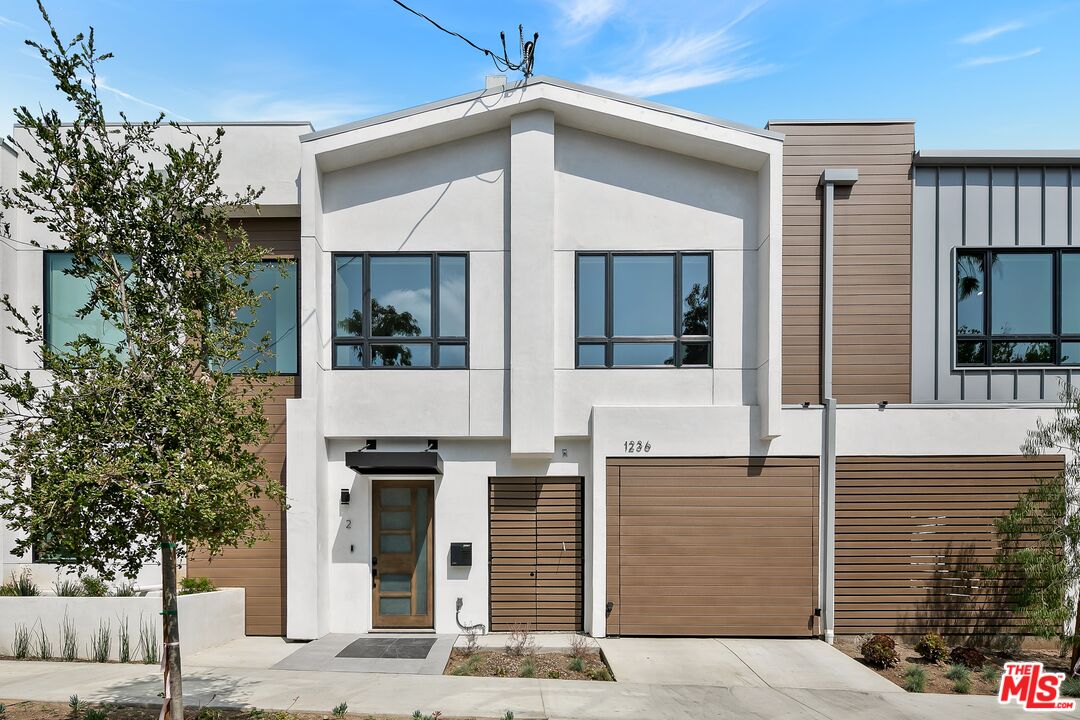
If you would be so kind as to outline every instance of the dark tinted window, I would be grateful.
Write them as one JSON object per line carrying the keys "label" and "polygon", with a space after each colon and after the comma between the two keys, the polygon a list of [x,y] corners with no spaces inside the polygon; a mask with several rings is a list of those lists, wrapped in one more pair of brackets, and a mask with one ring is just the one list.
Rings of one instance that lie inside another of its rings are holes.
{"label": "dark tinted window", "polygon": [[603,337],[606,333],[605,306],[606,288],[606,256],[581,255],[577,257],[578,265],[578,295],[577,300],[578,322],[578,332],[579,336]]}
{"label": "dark tinted window", "polygon": [[1049,253],[1010,253],[996,252],[991,254],[992,288],[991,301],[992,333],[997,334],[1013,335],[1020,334],[1044,334],[1053,332],[1053,256]]}
{"label": "dark tinted window", "polygon": [[670,336],[674,334],[673,324],[674,320],[674,255],[617,255],[612,258],[613,266],[613,289],[612,296],[613,336]]}
{"label": "dark tinted window", "polygon": [[983,334],[985,330],[985,319],[984,315],[986,286],[984,265],[985,253],[958,253],[956,268],[956,325],[958,335],[973,334]]}

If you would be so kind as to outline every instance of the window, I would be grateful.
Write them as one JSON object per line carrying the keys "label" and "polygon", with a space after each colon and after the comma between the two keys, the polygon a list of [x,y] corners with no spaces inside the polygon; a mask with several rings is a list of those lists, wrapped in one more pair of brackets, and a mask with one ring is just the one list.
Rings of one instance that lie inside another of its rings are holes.
{"label": "window", "polygon": [[335,254],[333,286],[333,368],[466,368],[468,364],[467,256],[463,254]]}
{"label": "window", "polygon": [[1017,365],[1063,365],[1080,364],[1080,252],[1066,249],[1052,250],[1038,248],[1002,250],[958,250],[956,254],[955,281],[956,343],[955,359],[958,366]]}
{"label": "window", "polygon": [[[297,263],[293,260],[265,260],[253,271],[249,289],[259,293],[268,293],[254,311],[247,309],[241,310],[237,316],[240,321],[247,323],[254,319],[255,323],[250,329],[244,343],[241,360],[229,363],[224,368],[226,372],[234,372],[244,368],[256,367],[261,371],[295,375],[298,371],[298,302]],[[256,348],[264,338],[268,339],[266,353],[257,353]]]}
{"label": "window", "polygon": [[581,368],[608,367],[706,367],[711,365],[712,316],[710,299],[711,279],[711,256],[707,253],[578,253],[577,258],[577,328],[576,367]]}
{"label": "window", "polygon": [[[45,342],[58,352],[82,335],[97,339],[107,346],[114,347],[120,342],[123,336],[118,328],[105,320],[98,310],[93,310],[81,317],[80,312],[87,304],[92,289],[90,280],[68,274],[72,267],[72,254],[65,252],[50,252],[44,253],[44,324]],[[120,262],[125,267],[130,267],[130,259],[123,257]]]}
{"label": "window", "polygon": [[[232,372],[244,367],[253,367],[256,361],[260,370],[294,375],[298,370],[298,339],[297,335],[298,315],[296,263],[290,260],[267,260],[254,270],[250,287],[257,292],[271,293],[254,312],[255,323],[245,340],[245,351],[241,360],[226,365],[225,371]],[[64,252],[47,252],[44,256],[45,281],[44,292],[44,325],[46,343],[59,350],[83,334],[101,340],[104,344],[116,346],[122,336],[120,330],[104,320],[99,312],[93,311],[80,318],[79,311],[86,305],[91,289],[89,281],[66,274],[72,266],[72,254]],[[255,346],[269,334],[269,353],[259,356],[254,351]],[[243,310],[238,316],[243,322],[251,322],[252,310]],[[130,267],[130,260],[126,256],[121,259],[122,266]]]}

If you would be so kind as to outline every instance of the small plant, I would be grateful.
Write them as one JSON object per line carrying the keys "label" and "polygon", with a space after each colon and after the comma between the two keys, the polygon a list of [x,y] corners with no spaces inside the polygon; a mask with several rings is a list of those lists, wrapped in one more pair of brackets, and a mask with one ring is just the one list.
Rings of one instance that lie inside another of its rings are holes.
{"label": "small plant", "polygon": [[116,597],[134,597],[136,594],[136,587],[133,582],[125,580],[115,585],[110,593],[111,596]]}
{"label": "small plant", "polygon": [[927,679],[927,674],[925,668],[915,665],[908,665],[905,669],[903,676],[903,686],[906,691],[914,693],[924,693]]}
{"label": "small plant", "polygon": [[991,664],[986,664],[980,674],[981,678],[986,682],[996,687],[999,683],[1001,675],[1001,670],[998,666]]}
{"label": "small plant", "polygon": [[584,672],[585,668],[584,662],[583,658],[579,657],[573,657],[568,666],[569,670],[576,672]]}
{"label": "small plant", "polygon": [[475,629],[468,629],[465,634],[465,644],[461,651],[467,656],[471,656],[477,652],[479,646],[478,637],[478,631]]}
{"label": "small plant", "polygon": [[548,671],[547,677],[551,679],[557,679],[561,678],[561,673],[557,670],[553,669]]}
{"label": "small plant", "polygon": [[37,586],[33,581],[31,571],[27,568],[23,568],[17,578],[13,570],[8,582],[0,586],[0,596],[39,596],[40,592]]}
{"label": "small plant", "polygon": [[[194,720],[224,720],[224,715],[220,710],[204,707],[199,709],[195,716]],[[259,717],[265,717],[265,713],[261,711],[254,711],[246,717],[254,718]],[[254,713],[261,713],[257,715]]]}
{"label": "small plant", "polygon": [[962,665],[971,670],[980,670],[986,662],[986,656],[981,652],[973,647],[963,646],[957,646],[952,649],[949,656],[952,663]]}
{"label": "small plant", "polygon": [[91,637],[88,647],[88,655],[91,660],[101,663],[109,662],[111,646],[111,623],[105,620],[101,620],[98,627]]}
{"label": "small plant", "polygon": [[1073,676],[1063,681],[1060,686],[1060,690],[1061,694],[1067,697],[1080,697],[1080,676]]}
{"label": "small plant", "polygon": [[108,587],[104,580],[95,575],[86,575],[81,578],[82,588],[85,595],[89,597],[105,597],[108,593]]}
{"label": "small plant", "polygon": [[612,681],[612,676],[606,667],[602,667],[596,669],[590,670],[588,674],[591,680],[598,681]]}
{"label": "small plant", "polygon": [[158,662],[159,658],[158,633],[155,623],[152,619],[144,620],[140,615],[139,638],[139,653],[144,663],[149,664],[154,664]]}
{"label": "small plant", "polygon": [[82,715],[83,705],[79,699],[77,694],[71,694],[69,698],[68,704],[70,712],[72,718],[78,718]]}
{"label": "small plant", "polygon": [[534,640],[528,629],[528,626],[524,624],[516,624],[511,627],[509,635],[507,637],[505,649],[507,654],[515,657],[519,657],[532,651],[534,644]]}
{"label": "small plant", "polygon": [[83,588],[81,584],[76,580],[68,578],[64,579],[57,578],[53,583],[53,587],[54,595],[58,597],[79,597],[84,595]]}
{"label": "small plant", "polygon": [[6,706],[2,703],[0,703],[0,720],[5,720],[7,716],[6,715]]}
{"label": "small plant", "polygon": [[954,691],[960,694],[968,694],[971,690],[971,670],[961,664],[953,664],[948,669],[944,675],[953,682]]}
{"label": "small plant", "polygon": [[460,665],[452,671],[452,674],[458,676],[469,676],[475,673],[480,660],[480,656],[475,654],[468,657],[464,663]]}
{"label": "small plant", "polygon": [[889,635],[879,634],[874,636],[860,647],[860,652],[867,663],[874,667],[884,669],[896,666],[899,662],[899,657],[895,647],[895,642]]}
{"label": "small plant", "polygon": [[180,580],[180,587],[179,594],[183,595],[196,594],[217,591],[215,584],[209,578],[203,577],[185,577]]}
{"label": "small plant", "polygon": [[424,714],[420,711],[416,710],[411,717],[414,720],[439,720],[443,717],[441,711],[433,711],[430,715]]}
{"label": "small plant", "polygon": [[127,663],[131,662],[131,641],[127,615],[126,615],[118,619],[118,658],[120,663]]}
{"label": "small plant", "polygon": [[948,647],[944,639],[940,634],[933,632],[928,632],[920,637],[914,648],[919,655],[928,662],[936,664],[945,658],[948,653]]}
{"label": "small plant", "polygon": [[1019,659],[1023,649],[1023,636],[1002,633],[994,636],[991,640],[990,647],[1004,657],[1011,660]]}
{"label": "small plant", "polygon": [[506,677],[507,673],[506,668],[500,665],[495,667],[492,671],[492,675],[496,677]]}
{"label": "small plant", "polygon": [[585,635],[581,634],[574,634],[571,640],[570,647],[570,653],[573,658],[583,658],[589,652],[589,644]]}
{"label": "small plant", "polygon": [[103,709],[95,708],[91,708],[86,710],[85,714],[83,716],[83,720],[108,720],[107,714]]}
{"label": "small plant", "polygon": [[52,659],[53,655],[53,651],[51,641],[46,632],[43,625],[39,625],[40,632],[36,637],[36,642],[35,646],[36,650],[35,654],[40,660],[47,661]]}
{"label": "small plant", "polygon": [[29,657],[31,645],[31,631],[29,627],[20,623],[16,623],[14,627],[12,646],[12,654],[17,659],[25,659]]}
{"label": "small plant", "polygon": [[331,713],[334,718],[342,718],[346,715],[348,708],[347,703],[343,701],[337,705],[332,709]]}
{"label": "small plant", "polygon": [[512,711],[506,710],[502,719],[503,720],[514,720],[514,714]]}
{"label": "small plant", "polygon": [[535,664],[531,656],[524,661],[519,672],[519,677],[528,678],[534,678],[536,674]]}
{"label": "small plant", "polygon": [[71,662],[77,659],[78,651],[77,629],[74,623],[69,617],[67,611],[65,610],[64,618],[60,626],[60,630],[59,634],[61,659],[67,662]]}

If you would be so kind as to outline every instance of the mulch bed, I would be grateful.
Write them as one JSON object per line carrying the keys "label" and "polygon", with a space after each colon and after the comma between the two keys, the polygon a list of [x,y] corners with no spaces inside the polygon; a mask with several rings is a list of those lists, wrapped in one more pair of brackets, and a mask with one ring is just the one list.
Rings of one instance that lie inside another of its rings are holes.
{"label": "mulch bed", "polygon": [[[842,651],[900,687],[904,687],[904,672],[909,665],[922,666],[927,672],[926,693],[956,694],[953,681],[944,676],[951,664],[947,658],[938,664],[929,663],[916,653],[912,644],[893,636],[900,662],[896,667],[883,670],[869,665],[861,657],[857,638],[837,638],[835,646]],[[983,650],[987,657],[987,664],[996,667],[999,675],[1006,661],[1031,661],[1042,662],[1047,671],[1068,673],[1068,658],[1062,658],[1056,650],[1023,649],[1018,656],[1011,658]],[[990,681],[979,672],[971,671],[971,695],[997,695],[999,688],[998,679]]]}
{"label": "mulch bed", "polygon": [[[186,707],[185,720],[321,720],[332,717],[329,710],[319,713],[288,713],[283,711],[207,709],[200,710],[196,707]],[[0,700],[6,707],[5,720],[62,720],[71,717],[70,707],[65,703],[50,703],[27,701]],[[106,712],[108,720],[157,720],[160,708],[88,704],[84,707],[100,709]],[[393,715],[376,715],[349,712],[345,717],[351,720],[408,720],[409,716]],[[441,720],[478,720],[475,718],[458,718],[443,716]]]}
{"label": "mulch bed", "polygon": [[461,649],[454,649],[443,674],[485,677],[532,677],[548,679],[592,680],[609,681],[613,679],[608,668],[597,652],[587,652],[581,657],[583,670],[575,670],[570,667],[574,658],[571,654],[563,652],[538,652],[515,655],[499,650],[477,650],[471,656]]}

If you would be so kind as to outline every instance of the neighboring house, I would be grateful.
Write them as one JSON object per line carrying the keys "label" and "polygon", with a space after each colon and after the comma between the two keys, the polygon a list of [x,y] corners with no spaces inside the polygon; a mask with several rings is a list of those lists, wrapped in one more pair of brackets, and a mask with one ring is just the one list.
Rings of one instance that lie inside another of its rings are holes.
{"label": "neighboring house", "polygon": [[[1080,364],[1080,256],[1069,248],[1080,227],[1073,176],[1080,154],[915,152],[913,122],[772,122],[765,131],[549,78],[535,78],[319,132],[295,124],[226,125],[226,183],[268,185],[260,215],[239,219],[272,259],[298,263],[258,320],[276,339],[275,441],[263,455],[287,485],[289,510],[266,509],[273,541],[191,561],[189,572],[248,589],[248,632],[306,639],[332,633],[415,627],[451,633],[468,624],[610,634],[803,636],[928,628],[985,631],[1016,624],[995,602],[994,588],[973,569],[993,554],[993,520],[1038,478],[1061,471],[1062,457],[1024,458],[1018,452],[1027,430],[1052,413],[1059,384]],[[25,245],[41,229],[23,220],[0,246],[0,287],[25,307],[43,303],[51,327],[62,328],[78,288],[65,288],[61,258]],[[3,334],[0,361],[31,368],[32,351]],[[5,145],[0,177],[12,183],[19,160]],[[22,563],[3,539],[4,572]]]}

